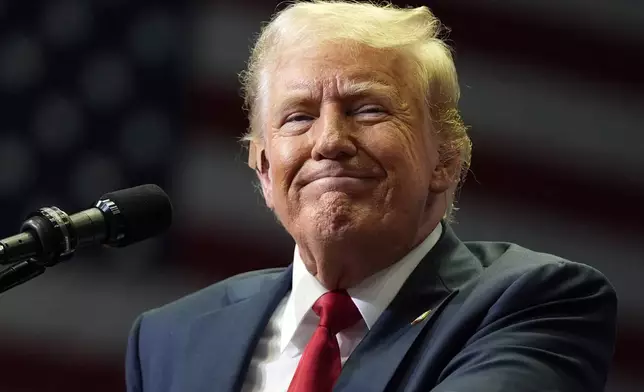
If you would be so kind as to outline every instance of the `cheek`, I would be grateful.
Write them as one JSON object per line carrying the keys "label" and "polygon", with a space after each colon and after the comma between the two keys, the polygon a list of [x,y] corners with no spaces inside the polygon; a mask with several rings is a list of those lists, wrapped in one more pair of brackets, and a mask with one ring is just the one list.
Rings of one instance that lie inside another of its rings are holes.
{"label": "cheek", "polygon": [[283,139],[272,144],[270,160],[271,170],[273,178],[273,187],[282,192],[287,192],[291,185],[293,179],[302,165],[306,160],[308,155],[305,144],[298,136],[293,138]]}
{"label": "cheek", "polygon": [[395,183],[405,182],[405,179],[409,178],[413,181],[424,181],[425,174],[428,170],[429,157],[427,153],[426,144],[424,139],[419,137],[415,132],[397,127],[387,127],[390,129],[383,129],[373,134],[366,142],[375,157],[384,168],[390,176],[394,177]]}

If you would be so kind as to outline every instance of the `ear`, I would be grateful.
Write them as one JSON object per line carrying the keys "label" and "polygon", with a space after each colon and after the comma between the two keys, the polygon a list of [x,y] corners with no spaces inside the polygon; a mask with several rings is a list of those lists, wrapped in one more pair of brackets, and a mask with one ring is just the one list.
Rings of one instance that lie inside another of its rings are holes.
{"label": "ear", "polygon": [[433,171],[430,183],[430,191],[435,194],[440,194],[445,192],[450,189],[454,189],[457,185],[460,178],[460,157],[457,153],[452,156],[445,156],[440,159]]}
{"label": "ear", "polygon": [[272,181],[269,170],[270,166],[266,155],[264,146],[254,141],[251,141],[249,147],[249,155],[248,162],[249,166],[255,170],[259,178],[263,196],[268,207],[271,209],[273,208],[272,191]]}

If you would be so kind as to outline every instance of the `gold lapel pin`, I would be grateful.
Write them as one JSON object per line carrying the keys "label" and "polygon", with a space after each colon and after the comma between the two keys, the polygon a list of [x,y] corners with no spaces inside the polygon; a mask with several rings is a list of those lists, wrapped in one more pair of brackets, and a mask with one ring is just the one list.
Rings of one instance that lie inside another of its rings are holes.
{"label": "gold lapel pin", "polygon": [[423,321],[430,315],[431,311],[431,310],[432,309],[428,310],[419,316],[414,320],[411,323],[412,326],[417,324]]}

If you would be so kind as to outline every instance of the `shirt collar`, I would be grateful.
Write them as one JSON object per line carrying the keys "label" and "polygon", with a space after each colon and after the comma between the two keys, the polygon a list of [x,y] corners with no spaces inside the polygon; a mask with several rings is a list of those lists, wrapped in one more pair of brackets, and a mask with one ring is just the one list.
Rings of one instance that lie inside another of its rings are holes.
{"label": "shirt collar", "polygon": [[[381,314],[393,299],[409,276],[424,257],[438,241],[442,233],[442,226],[440,222],[435,229],[425,239],[398,262],[383,270],[369,277],[354,287],[347,290],[361,314],[368,328],[371,329]],[[292,279],[292,289],[286,303],[280,326],[281,326],[280,351],[283,352],[293,338],[302,321],[317,299],[328,291],[306,268],[300,256],[297,245],[294,252]]]}

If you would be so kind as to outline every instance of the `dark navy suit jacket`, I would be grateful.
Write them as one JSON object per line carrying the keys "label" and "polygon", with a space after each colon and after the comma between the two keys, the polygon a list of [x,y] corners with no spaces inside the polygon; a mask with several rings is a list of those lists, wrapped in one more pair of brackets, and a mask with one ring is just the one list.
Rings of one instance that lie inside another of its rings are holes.
{"label": "dark navy suit jacket", "polygon": [[[604,276],[593,268],[507,243],[460,242],[447,224],[443,236],[414,271],[394,299],[346,362],[334,390],[356,392],[412,391],[457,392],[594,392],[603,390],[614,346],[616,315],[616,294]],[[161,308],[144,313],[135,322],[129,341],[126,365],[127,388],[129,392],[187,392],[240,391],[256,345],[277,305],[291,289],[291,267],[247,273],[225,280]],[[429,309],[431,314],[420,322],[413,321]]]}

